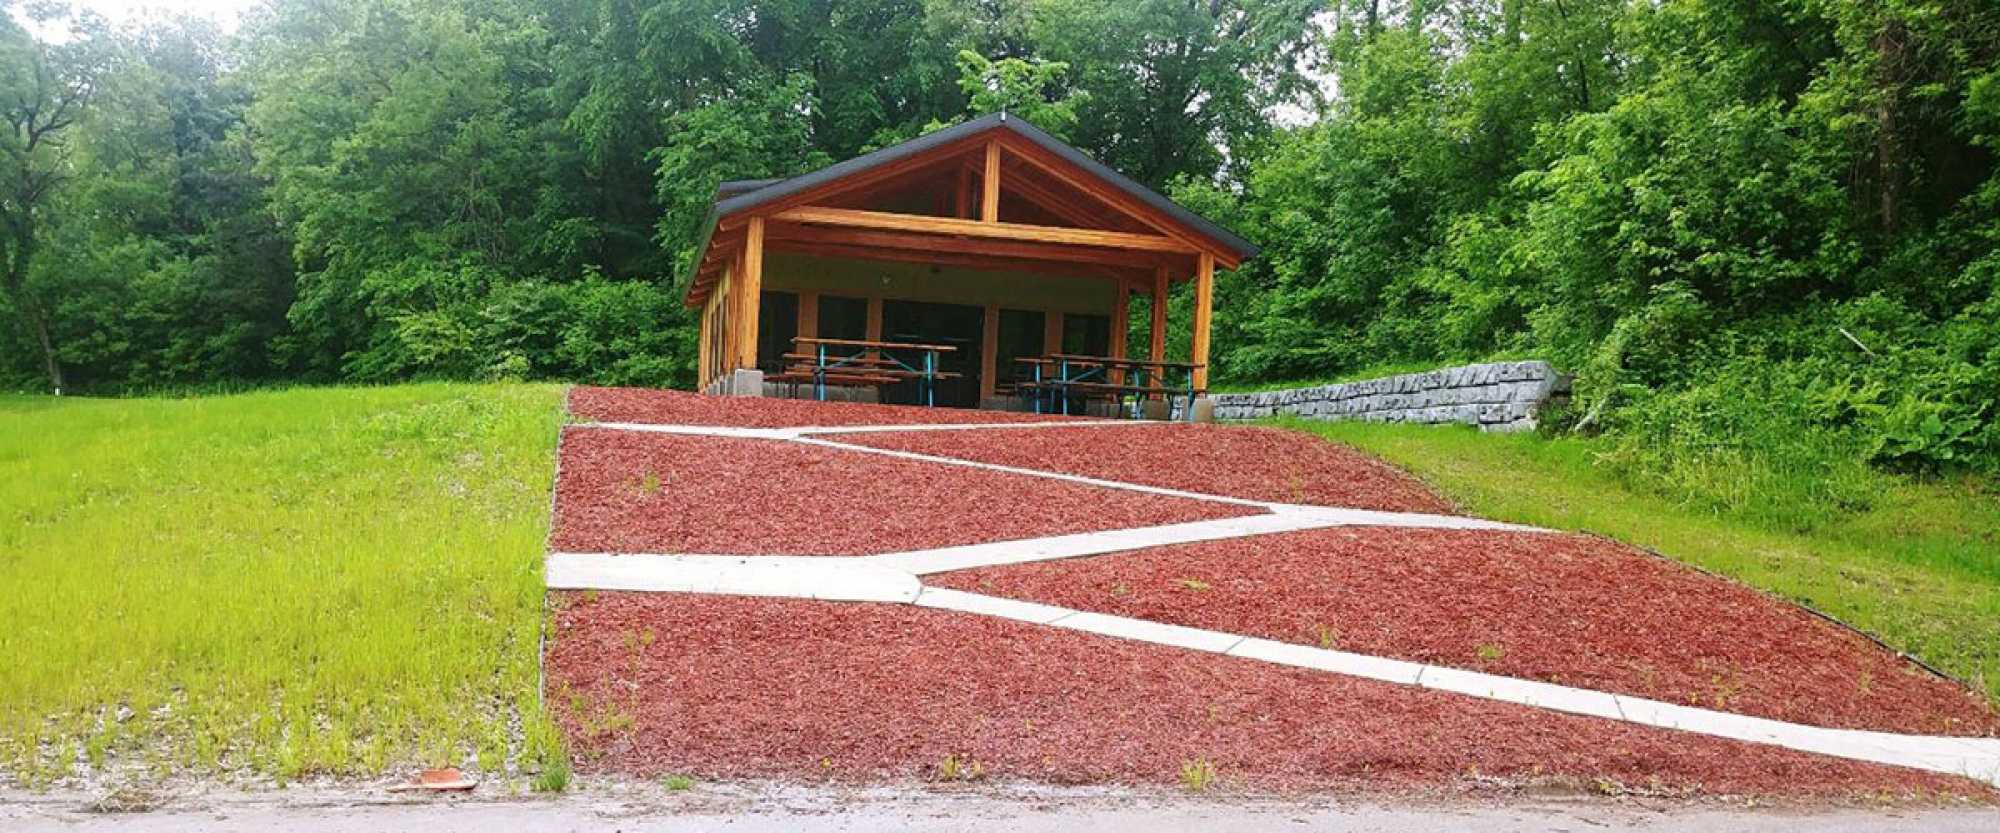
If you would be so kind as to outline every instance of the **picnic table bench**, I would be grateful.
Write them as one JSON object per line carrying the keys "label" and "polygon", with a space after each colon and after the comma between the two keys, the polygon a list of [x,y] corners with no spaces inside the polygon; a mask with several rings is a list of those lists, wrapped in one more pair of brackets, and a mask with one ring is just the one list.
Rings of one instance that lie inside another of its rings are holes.
{"label": "picnic table bench", "polygon": [[[794,351],[783,355],[784,371],[770,378],[774,382],[813,383],[816,399],[825,401],[827,384],[843,386],[882,386],[908,380],[918,380],[925,405],[935,405],[935,383],[940,380],[959,378],[961,374],[939,371],[939,354],[957,351],[956,346],[918,343],[808,337],[794,337]],[[906,361],[895,354],[899,352],[921,352],[921,358]]]}
{"label": "picnic table bench", "polygon": [[[1036,412],[1043,412],[1044,407],[1068,414],[1072,397],[1112,401],[1122,411],[1126,397],[1133,397],[1135,406],[1139,400],[1157,397],[1168,403],[1170,411],[1176,398],[1185,398],[1186,412],[1192,420],[1193,399],[1205,392],[1193,385],[1194,371],[1205,366],[1197,363],[1160,361],[1060,353],[1054,353],[1040,357],[1019,357],[1016,362],[1027,366],[1031,376],[1016,383],[1015,390],[1033,401]],[[1183,380],[1183,384],[1169,384],[1169,371],[1177,371]]]}

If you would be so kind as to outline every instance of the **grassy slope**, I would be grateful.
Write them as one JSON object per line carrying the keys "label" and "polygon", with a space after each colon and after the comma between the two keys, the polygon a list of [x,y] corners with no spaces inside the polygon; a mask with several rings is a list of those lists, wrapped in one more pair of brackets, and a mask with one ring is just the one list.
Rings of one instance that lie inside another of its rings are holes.
{"label": "grassy slope", "polygon": [[1586,530],[1647,547],[1803,603],[1867,631],[1976,686],[2000,704],[2000,499],[1971,485],[1916,484],[1886,477],[1877,507],[1806,532],[1778,530],[1740,519],[1697,511],[1630,489],[1593,463],[1595,448],[1588,440],[1481,434],[1469,429],[1354,423],[1311,423],[1293,420],[1282,423],[1361,448],[1413,471],[1474,514],[1555,528]]}
{"label": "grassy slope", "polygon": [[541,589],[540,573],[560,397],[554,386],[415,385],[389,388],[305,389],[190,399],[93,400],[0,396],[0,618],[0,768],[32,782],[61,772],[56,759],[116,757],[198,769],[249,767],[269,773],[368,772],[413,760],[462,761],[469,752],[486,768],[519,754],[538,758],[552,737],[535,701]]}

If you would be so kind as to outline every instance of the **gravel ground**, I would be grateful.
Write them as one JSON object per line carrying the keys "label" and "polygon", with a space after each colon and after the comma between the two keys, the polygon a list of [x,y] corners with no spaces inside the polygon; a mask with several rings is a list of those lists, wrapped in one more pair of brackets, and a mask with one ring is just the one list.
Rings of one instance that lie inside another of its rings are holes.
{"label": "gravel ground", "polygon": [[1487,833],[1608,829],[1666,833],[1735,833],[1746,830],[1784,830],[1790,833],[1985,833],[2000,827],[2000,810],[1953,806],[1772,807],[1521,793],[1495,789],[1382,803],[1362,797],[1185,794],[1177,791],[1022,784],[939,785],[903,782],[865,788],[761,782],[701,782],[683,791],[668,791],[656,782],[581,779],[567,795],[505,795],[484,789],[471,798],[392,796],[366,786],[332,785],[269,791],[201,790],[165,797],[163,805],[147,812],[107,814],[89,809],[100,797],[86,794],[0,794],[0,832],[227,833],[280,830],[290,833],[483,833],[505,829],[549,833],[688,833],[725,829],[739,833],[798,833],[926,830],[938,833],[1032,833],[1088,830],[1097,833],[1156,833],[1284,830],[1414,833],[1474,829]]}
{"label": "gravel ground", "polygon": [[554,638],[547,657],[549,698],[584,770],[648,776],[681,772],[702,778],[775,776],[846,782],[898,777],[942,777],[946,769],[1055,783],[1172,783],[1210,766],[1218,783],[1232,787],[1397,790],[1489,779],[1674,794],[1691,792],[1816,796],[1956,794],[1990,801],[1993,792],[1969,781],[1408,688],[999,620],[902,606],[663,594],[557,593]]}
{"label": "gravel ground", "polygon": [[1833,623],[1753,590],[1605,539],[1584,536],[1375,528],[1321,530],[1170,547],[1092,558],[978,569],[932,576],[935,585],[1069,607],[1622,693],[1815,725],[1912,733],[1990,735],[2000,732],[2000,720],[1981,697]]}
{"label": "gravel ground", "polygon": [[1259,511],[1245,507],[1072,484],[1040,478],[775,441],[617,431],[571,427],[563,432],[551,548],[558,551],[830,555],[857,555],[1231,517]]}
{"label": "gravel ground", "polygon": [[1097,428],[1083,427],[1027,436],[1005,431],[967,431],[857,434],[830,437],[851,443],[1249,499],[1395,511],[1450,513],[1455,509],[1415,478],[1386,463],[1346,447],[1301,433],[1260,427],[1155,423]]}

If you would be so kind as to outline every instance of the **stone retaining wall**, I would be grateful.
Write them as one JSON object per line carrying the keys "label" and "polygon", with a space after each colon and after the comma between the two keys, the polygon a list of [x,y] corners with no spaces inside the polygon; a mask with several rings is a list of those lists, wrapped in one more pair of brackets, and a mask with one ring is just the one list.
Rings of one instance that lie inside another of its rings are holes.
{"label": "stone retaining wall", "polygon": [[1491,432],[1533,430],[1543,406],[1553,399],[1568,396],[1569,379],[1541,360],[1470,365],[1354,382],[1254,393],[1212,394],[1217,420],[1247,420],[1279,415],[1292,415],[1310,419],[1469,424]]}

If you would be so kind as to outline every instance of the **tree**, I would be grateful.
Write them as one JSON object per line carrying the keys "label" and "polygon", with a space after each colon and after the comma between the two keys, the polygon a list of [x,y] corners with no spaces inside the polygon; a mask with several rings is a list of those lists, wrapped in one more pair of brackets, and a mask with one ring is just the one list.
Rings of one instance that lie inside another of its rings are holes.
{"label": "tree", "polygon": [[72,15],[65,7],[37,3],[27,9],[28,20],[40,26],[65,28],[66,39],[54,45],[36,38],[15,19],[11,7],[0,24],[0,116],[6,119],[7,131],[0,134],[0,287],[18,319],[31,331],[42,356],[49,388],[59,395],[64,390],[64,371],[51,330],[51,309],[54,299],[30,280],[49,204],[68,175],[66,137],[87,109],[98,80],[114,59],[103,20],[93,15]]}

